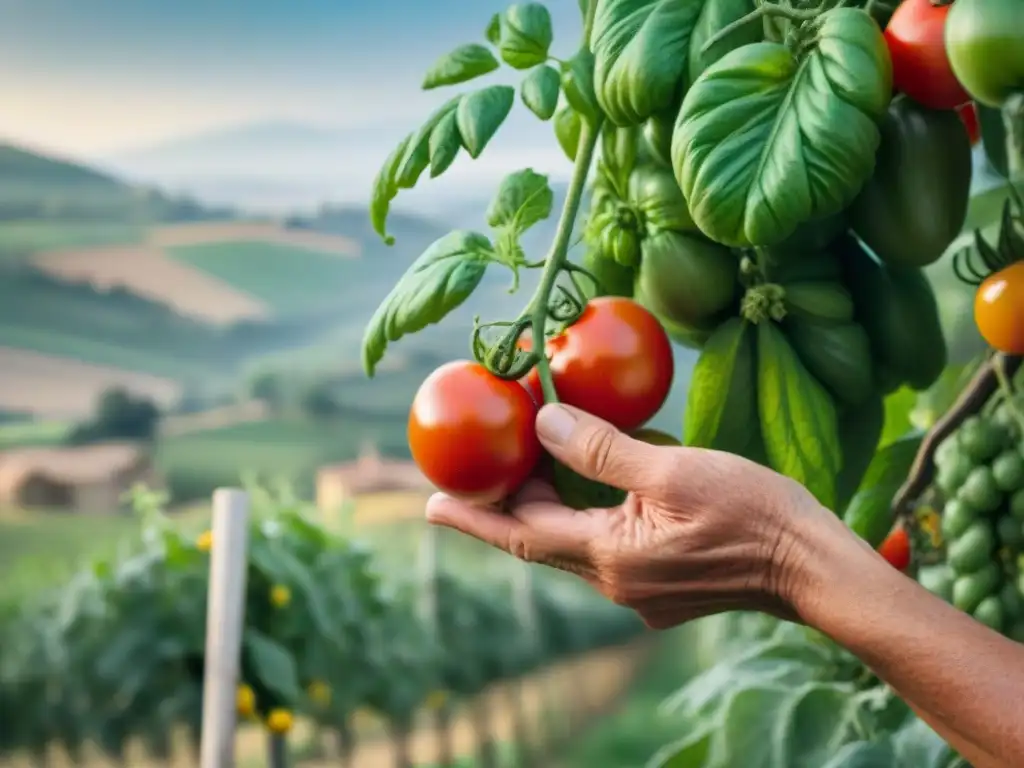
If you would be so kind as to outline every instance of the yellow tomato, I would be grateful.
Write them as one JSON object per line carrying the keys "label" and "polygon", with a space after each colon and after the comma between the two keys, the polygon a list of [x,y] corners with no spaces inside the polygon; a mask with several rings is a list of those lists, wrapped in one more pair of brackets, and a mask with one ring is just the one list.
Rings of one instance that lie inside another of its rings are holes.
{"label": "yellow tomato", "polygon": [[282,608],[288,605],[291,601],[291,591],[286,585],[274,585],[270,592],[270,601],[273,606],[277,608]]}
{"label": "yellow tomato", "polygon": [[255,694],[251,687],[243,684],[238,687],[236,695],[236,706],[238,714],[242,717],[246,718],[250,717],[255,713],[256,701]]}
{"label": "yellow tomato", "polygon": [[208,552],[212,549],[213,539],[212,531],[208,530],[198,536],[196,542],[196,548],[202,552]]}
{"label": "yellow tomato", "polygon": [[266,721],[268,729],[273,733],[278,734],[286,734],[291,731],[294,724],[294,719],[292,713],[285,709],[278,708],[270,711]]}

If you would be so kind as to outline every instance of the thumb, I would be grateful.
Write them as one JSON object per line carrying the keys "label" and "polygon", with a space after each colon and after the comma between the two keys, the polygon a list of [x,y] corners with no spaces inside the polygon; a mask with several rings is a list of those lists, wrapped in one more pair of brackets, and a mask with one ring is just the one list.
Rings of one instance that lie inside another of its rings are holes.
{"label": "thumb", "polygon": [[664,454],[662,449],[634,439],[623,433],[607,422],[573,407],[560,404],[548,404],[541,408],[536,421],[537,434],[542,444],[552,456],[584,477],[625,490],[639,490],[646,487],[652,478],[659,474],[658,466],[664,466]]}

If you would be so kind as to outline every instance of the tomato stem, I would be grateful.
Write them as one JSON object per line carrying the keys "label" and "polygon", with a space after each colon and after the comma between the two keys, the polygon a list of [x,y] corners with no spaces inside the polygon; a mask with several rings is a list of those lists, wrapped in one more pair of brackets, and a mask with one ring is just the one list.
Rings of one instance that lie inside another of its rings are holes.
{"label": "tomato stem", "polygon": [[1011,184],[1024,179],[1024,93],[1014,93],[1005,102],[1002,109],[1003,119],[1006,131],[1008,174]]}
{"label": "tomato stem", "polygon": [[1005,398],[1005,406],[1024,432],[1024,413],[1022,413],[1016,401],[1014,389],[1006,370],[1006,361],[1004,357],[998,355],[993,362],[993,369],[998,382],[999,388]]}
{"label": "tomato stem", "polygon": [[753,11],[723,27],[704,44],[701,49],[701,54],[707,54],[711,48],[738,30],[753,22],[762,20],[766,16],[782,17],[794,22],[801,22],[813,20],[821,14],[821,10],[816,8],[810,9],[798,9],[784,6],[764,4],[760,6]]}
{"label": "tomato stem", "polygon": [[[572,234],[600,133],[602,118],[595,122],[583,120],[573,172],[558,223],[555,236],[548,254],[538,287],[529,305],[532,318],[532,345],[539,353],[537,369],[545,403],[559,402],[551,375],[549,362],[544,352],[546,339],[545,332],[549,311],[550,299],[558,277],[564,270]],[[589,50],[597,2],[588,2],[583,35],[584,46]]]}

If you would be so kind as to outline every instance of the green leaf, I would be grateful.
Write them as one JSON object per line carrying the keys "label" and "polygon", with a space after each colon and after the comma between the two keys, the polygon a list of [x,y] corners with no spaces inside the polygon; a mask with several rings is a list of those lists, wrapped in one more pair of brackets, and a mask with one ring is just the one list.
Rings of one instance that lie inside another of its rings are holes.
{"label": "green leaf", "polygon": [[762,435],[767,456],[773,468],[803,484],[826,507],[834,510],[836,499],[836,479],[842,466],[842,452],[839,444],[836,408],[830,396],[820,383],[808,372],[783,334],[773,323],[763,322],[758,325],[758,404]]}
{"label": "green leaf", "polygon": [[697,226],[710,238],[734,247],[771,246],[783,242],[804,222],[836,214],[850,204],[874,170],[875,154],[880,142],[879,123],[892,97],[891,61],[879,25],[859,9],[839,8],[827,11],[808,24],[809,45],[798,57],[785,45],[769,42],[748,44],[730,52],[704,71],[685,96],[675,124],[672,142],[672,165]]}
{"label": "green leaf", "polygon": [[778,713],[780,720],[773,744],[774,764],[791,768],[819,768],[840,748],[854,738],[853,724],[857,713],[857,704],[850,685],[813,682],[794,692]]}
{"label": "green leaf", "polygon": [[885,423],[879,445],[884,446],[898,439],[914,429],[914,425],[911,419],[911,415],[916,407],[918,393],[907,386],[903,386],[885,398]]}
{"label": "green leaf", "polygon": [[843,466],[837,481],[837,509],[844,509],[861,484],[879,446],[885,415],[883,397],[874,393],[863,403],[856,406],[847,406],[840,411],[838,419],[839,439],[843,454]]}
{"label": "green leaf", "polygon": [[553,193],[549,185],[547,176],[539,174],[528,168],[508,175],[504,178],[495,197],[488,208],[487,215],[488,225],[494,229],[507,228],[519,234],[524,232],[537,223],[548,218],[552,212],[553,202]]}
{"label": "green leaf", "polygon": [[397,195],[399,190],[412,188],[431,161],[430,139],[435,127],[447,116],[458,108],[463,97],[459,96],[450,100],[432,114],[420,129],[404,138],[387,159],[375,179],[371,197],[370,212],[371,224],[388,245],[394,244],[394,237],[387,233],[386,224],[391,202]]}
{"label": "green leaf", "polygon": [[638,125],[657,113],[675,108],[684,89],[692,34],[704,3],[700,0],[597,0],[591,46],[595,56],[594,81],[597,101],[612,122],[620,126]]}
{"label": "green leaf", "polygon": [[892,737],[900,768],[944,768],[954,758],[955,754],[951,747],[926,723],[915,717],[905,726],[895,733]]}
{"label": "green leaf", "polygon": [[582,121],[579,115],[568,105],[564,105],[556,113],[554,119],[555,134],[559,144],[569,160],[574,161],[577,153],[582,129]]}
{"label": "green leaf", "polygon": [[465,148],[472,158],[477,159],[508,115],[514,103],[515,91],[513,87],[505,85],[495,85],[464,96],[458,104],[457,113],[457,124]]}
{"label": "green leaf", "polygon": [[461,45],[438,59],[430,68],[425,76],[422,86],[424,90],[463,83],[497,70],[500,64],[490,49],[482,45],[474,43]]}
{"label": "green leaf", "polygon": [[706,724],[688,733],[686,737],[663,748],[647,763],[647,768],[704,768],[708,763],[711,752],[711,746],[714,729],[710,724]]}
{"label": "green leaf", "polygon": [[252,671],[259,681],[291,703],[296,703],[303,697],[295,660],[289,650],[269,637],[252,628],[248,628],[244,635],[243,649],[251,665]]}
{"label": "green leaf", "polygon": [[493,46],[498,46],[500,42],[501,26],[501,14],[495,13],[491,18],[485,30],[485,37]]}
{"label": "green leaf", "polygon": [[576,113],[594,125],[600,120],[601,112],[594,91],[594,58],[588,49],[583,48],[575,56],[562,64],[561,85],[567,101]]}
{"label": "green leaf", "polygon": [[898,765],[896,756],[888,740],[874,743],[864,742],[857,742],[848,744],[839,749],[821,768],[878,768],[894,766]]}
{"label": "green leaf", "polygon": [[524,105],[540,119],[546,121],[554,115],[561,90],[561,80],[559,72],[549,65],[542,65],[533,69],[522,82],[520,94]]}
{"label": "green leaf", "polygon": [[381,304],[371,319],[364,333],[362,352],[364,371],[372,377],[376,367],[384,355],[387,345],[439,321],[468,298],[480,282],[488,264],[495,256],[491,241],[482,234],[461,230],[457,230],[437,240],[414,262]]}
{"label": "green leaf", "polygon": [[551,18],[547,7],[539,3],[522,3],[510,5],[500,17],[500,30],[499,39],[497,43],[502,60],[517,70],[528,69],[547,61],[553,37]]}
{"label": "green leaf", "polygon": [[457,121],[457,113],[453,110],[446,115],[434,128],[430,136],[428,145],[430,162],[430,178],[436,178],[451,166],[462,146],[462,140]]}
{"label": "green leaf", "polygon": [[710,338],[703,349],[694,368],[688,395],[683,440],[685,446],[709,448],[715,445],[722,423],[729,411],[729,394],[737,364],[744,365],[743,357],[749,354],[750,339],[748,323],[739,318],[732,318],[724,323]]}
{"label": "green leaf", "polygon": [[718,765],[748,768],[778,768],[773,762],[770,748],[777,723],[778,713],[791,692],[789,688],[777,685],[760,685],[736,691],[730,696],[720,716],[719,725],[714,735],[713,750]]}
{"label": "green leaf", "polygon": [[876,452],[860,486],[847,506],[843,518],[848,527],[873,547],[879,546],[891,530],[894,522],[891,506],[893,498],[907,476],[921,444],[923,433],[915,433],[898,439]]}

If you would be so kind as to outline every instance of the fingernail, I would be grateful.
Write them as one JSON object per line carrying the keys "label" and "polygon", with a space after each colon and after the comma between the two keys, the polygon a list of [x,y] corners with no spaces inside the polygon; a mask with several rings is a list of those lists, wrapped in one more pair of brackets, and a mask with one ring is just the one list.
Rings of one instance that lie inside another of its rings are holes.
{"label": "fingernail", "polygon": [[450,497],[443,493],[439,492],[432,495],[427,501],[425,511],[427,521],[431,523],[436,523],[442,521],[444,507],[450,501]]}
{"label": "fingernail", "polygon": [[536,421],[536,428],[539,436],[550,444],[559,445],[566,443],[575,427],[577,419],[573,413],[557,404],[550,404],[542,407],[538,414]]}

